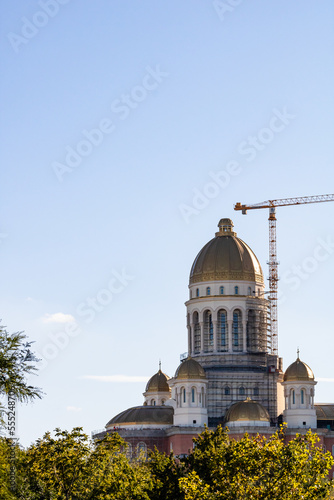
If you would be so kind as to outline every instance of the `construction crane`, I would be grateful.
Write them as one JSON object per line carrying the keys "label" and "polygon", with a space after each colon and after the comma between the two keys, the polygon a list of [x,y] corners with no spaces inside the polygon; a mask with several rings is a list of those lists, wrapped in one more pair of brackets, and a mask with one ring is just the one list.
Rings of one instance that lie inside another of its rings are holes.
{"label": "construction crane", "polygon": [[269,268],[269,286],[270,320],[271,325],[270,328],[271,354],[278,355],[278,324],[277,305],[278,275],[277,247],[276,244],[276,207],[283,206],[325,202],[334,201],[334,194],[327,194],[325,195],[320,195],[271,200],[255,204],[247,205],[243,205],[239,202],[234,206],[234,210],[241,211],[243,215],[247,214],[247,210],[268,208],[269,210]]}

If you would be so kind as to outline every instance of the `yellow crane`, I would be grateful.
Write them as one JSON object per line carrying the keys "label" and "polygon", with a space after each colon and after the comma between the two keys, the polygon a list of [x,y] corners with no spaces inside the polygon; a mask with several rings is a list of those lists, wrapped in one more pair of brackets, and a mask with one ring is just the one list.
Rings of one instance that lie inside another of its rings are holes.
{"label": "yellow crane", "polygon": [[334,201],[334,194],[326,194],[324,195],[308,196],[282,199],[270,200],[255,204],[246,205],[239,202],[234,205],[234,210],[241,211],[243,215],[247,214],[247,210],[268,208],[269,210],[269,268],[269,286],[270,320],[271,320],[270,331],[271,353],[277,356],[278,352],[278,341],[277,304],[278,274],[277,248],[276,241],[276,207],[283,206],[325,202]]}

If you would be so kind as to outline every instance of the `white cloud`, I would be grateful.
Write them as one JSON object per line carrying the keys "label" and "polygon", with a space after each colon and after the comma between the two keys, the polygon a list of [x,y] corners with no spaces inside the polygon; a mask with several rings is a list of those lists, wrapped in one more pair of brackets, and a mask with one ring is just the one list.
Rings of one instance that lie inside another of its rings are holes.
{"label": "white cloud", "polygon": [[85,375],[78,378],[84,379],[95,380],[99,382],[147,382],[150,377],[146,376],[139,376],[117,375],[108,375],[104,376],[92,375]]}
{"label": "white cloud", "polygon": [[75,321],[75,318],[70,314],[65,314],[61,312],[57,312],[59,313],[50,314],[46,313],[42,318],[43,323],[66,323]]}
{"label": "white cloud", "polygon": [[325,382],[329,382],[333,383],[334,382],[334,378],[316,378],[317,381]]}
{"label": "white cloud", "polygon": [[72,406],[67,406],[67,411],[75,412],[79,412],[83,409],[78,407]]}

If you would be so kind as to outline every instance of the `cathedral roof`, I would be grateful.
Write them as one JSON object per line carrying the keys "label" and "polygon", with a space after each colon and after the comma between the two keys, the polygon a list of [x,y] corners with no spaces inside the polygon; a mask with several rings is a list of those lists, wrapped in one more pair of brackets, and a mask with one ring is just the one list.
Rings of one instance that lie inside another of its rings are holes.
{"label": "cathedral roof", "polygon": [[113,426],[132,425],[164,425],[173,425],[173,416],[174,410],[172,406],[152,406],[144,405],[130,408],[120,413],[114,417],[107,423],[106,428]]}
{"label": "cathedral roof", "polygon": [[147,383],[145,391],[148,392],[170,392],[170,389],[168,383],[169,377],[165,374],[159,368],[159,371],[149,379],[148,383]]}
{"label": "cathedral roof", "polygon": [[227,411],[225,417],[225,423],[228,424],[228,422],[254,421],[258,421],[269,422],[270,418],[267,410],[259,403],[248,398],[244,401],[238,402],[231,405],[231,406]]}
{"label": "cathedral roof", "polygon": [[312,370],[307,364],[301,361],[298,356],[297,360],[288,367],[284,374],[284,381],[314,381],[314,375]]}
{"label": "cathedral roof", "polygon": [[214,238],[205,245],[198,254],[193,263],[190,274],[190,284],[206,281],[223,280],[231,280],[254,281],[263,283],[263,273],[259,261],[250,247],[233,232],[233,223],[231,219],[221,219],[218,224],[219,229]]}
{"label": "cathedral roof", "polygon": [[206,379],[206,375],[204,370],[200,364],[197,361],[190,357],[189,356],[186,360],[182,361],[177,369],[175,374],[175,378],[180,379],[199,379],[203,378]]}

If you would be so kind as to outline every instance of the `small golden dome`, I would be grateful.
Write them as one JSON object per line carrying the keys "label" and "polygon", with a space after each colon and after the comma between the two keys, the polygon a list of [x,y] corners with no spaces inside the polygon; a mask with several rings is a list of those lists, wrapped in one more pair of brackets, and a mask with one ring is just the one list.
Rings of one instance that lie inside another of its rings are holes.
{"label": "small golden dome", "polygon": [[269,412],[259,403],[248,398],[244,401],[235,403],[231,405],[227,412],[225,416],[225,423],[231,422],[250,421],[255,421],[270,422]]}
{"label": "small golden dome", "polygon": [[189,356],[186,360],[182,361],[177,369],[175,374],[175,378],[180,379],[198,379],[202,378],[206,379],[206,375],[204,370],[200,364],[197,361],[190,357]]}
{"label": "small golden dome", "polygon": [[214,238],[205,245],[198,254],[193,263],[190,274],[190,284],[206,281],[234,280],[253,281],[264,283],[262,270],[259,262],[254,253],[246,243],[239,238],[233,230],[233,222],[229,219],[221,219],[218,224],[219,229]]}
{"label": "small golden dome", "polygon": [[309,366],[305,363],[300,360],[298,356],[295,362],[290,365],[287,369],[284,374],[284,381],[314,381],[314,376],[313,372]]}
{"label": "small golden dome", "polygon": [[170,378],[159,369],[159,371],[154,375],[150,378],[146,386],[146,392],[170,392],[170,390],[169,386],[167,382]]}

